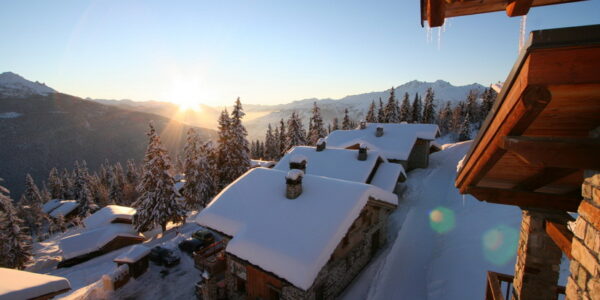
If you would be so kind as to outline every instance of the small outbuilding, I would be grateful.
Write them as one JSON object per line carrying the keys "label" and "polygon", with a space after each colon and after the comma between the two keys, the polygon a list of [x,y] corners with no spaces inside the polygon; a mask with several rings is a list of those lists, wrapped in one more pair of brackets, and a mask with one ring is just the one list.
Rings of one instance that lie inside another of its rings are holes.
{"label": "small outbuilding", "polygon": [[54,208],[49,212],[49,216],[55,219],[56,219],[62,216],[66,221],[75,215],[76,215],[79,204],[76,200],[60,200],[59,205]]}
{"label": "small outbuilding", "polygon": [[149,263],[149,258],[150,248],[143,245],[134,245],[113,260],[119,266],[126,264],[129,268],[129,274],[135,278],[140,276],[147,271]]}
{"label": "small outbuilding", "polygon": [[71,289],[70,283],[67,278],[62,277],[47,275],[12,269],[4,268],[0,268],[0,300],[27,299],[32,299],[41,300],[50,299],[57,295],[67,292]]}

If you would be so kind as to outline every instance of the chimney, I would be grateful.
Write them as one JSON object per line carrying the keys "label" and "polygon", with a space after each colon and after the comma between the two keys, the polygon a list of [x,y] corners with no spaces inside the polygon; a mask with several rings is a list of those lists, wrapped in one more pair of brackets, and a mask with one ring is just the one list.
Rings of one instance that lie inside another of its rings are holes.
{"label": "chimney", "polygon": [[307,159],[305,156],[301,155],[295,155],[290,158],[289,165],[290,170],[292,170],[297,169],[303,171],[301,172],[306,172]]}
{"label": "chimney", "polygon": [[323,138],[319,138],[316,144],[316,151],[319,152],[320,152],[326,149],[326,142]]}
{"label": "chimney", "polygon": [[367,158],[367,146],[364,144],[360,144],[358,152],[358,160],[361,161],[365,161]]}
{"label": "chimney", "polygon": [[383,134],[383,127],[379,126],[376,129],[375,136],[377,137],[381,137]]}
{"label": "chimney", "polygon": [[303,171],[297,169],[293,169],[288,172],[286,176],[286,198],[291,199],[295,199],[301,195],[302,191],[302,180],[304,175]]}
{"label": "chimney", "polygon": [[360,128],[361,130],[366,129],[366,121],[362,120],[360,122]]}

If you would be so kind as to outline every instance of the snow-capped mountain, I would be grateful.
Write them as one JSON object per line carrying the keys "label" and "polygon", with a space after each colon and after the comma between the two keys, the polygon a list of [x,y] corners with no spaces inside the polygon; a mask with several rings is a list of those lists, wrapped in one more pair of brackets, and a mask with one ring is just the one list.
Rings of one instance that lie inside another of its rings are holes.
{"label": "snow-capped mountain", "polygon": [[36,95],[46,95],[57,92],[55,90],[47,86],[43,83],[30,81],[17,74],[10,72],[5,72],[0,74],[0,97],[9,98],[23,98]]}

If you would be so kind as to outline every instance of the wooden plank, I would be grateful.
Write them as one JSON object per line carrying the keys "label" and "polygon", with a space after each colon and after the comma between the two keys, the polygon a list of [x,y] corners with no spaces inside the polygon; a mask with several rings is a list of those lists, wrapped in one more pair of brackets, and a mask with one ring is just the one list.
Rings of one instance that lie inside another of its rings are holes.
{"label": "wooden plank", "polygon": [[545,168],[539,173],[516,185],[513,189],[529,191],[534,191],[551,183],[558,180],[570,175],[579,171],[576,169],[550,168]]}
{"label": "wooden plank", "polygon": [[529,11],[529,10],[533,3],[533,0],[512,0],[514,1],[509,1],[509,2],[506,6],[506,12],[509,17],[513,17],[526,15]]}
{"label": "wooden plank", "polygon": [[600,229],[600,209],[594,206],[587,201],[582,201],[580,207],[579,205],[578,213],[586,220],[592,224],[596,229]]}
{"label": "wooden plank", "polygon": [[557,223],[552,221],[546,220],[546,232],[549,236],[554,242],[563,252],[571,261],[573,258],[571,254],[571,245],[573,237],[573,233],[570,232],[564,224]]}
{"label": "wooden plank", "polygon": [[467,193],[472,195],[481,201],[499,204],[510,205],[529,208],[538,208],[553,209],[565,211],[576,211],[581,199],[582,198],[571,195],[549,194],[514,190],[512,189],[502,189],[482,187],[469,187],[466,192]]}
{"label": "wooden plank", "polygon": [[[493,12],[498,11],[502,11],[506,9],[506,0],[480,0],[478,1],[454,1],[446,5],[446,17],[453,17],[477,14]],[[531,7],[550,5],[568,3],[573,2],[584,1],[586,0],[533,0]]]}
{"label": "wooden plank", "polygon": [[584,138],[543,137],[505,136],[501,147],[522,157],[533,165],[541,165],[547,167],[563,168],[582,169],[600,169],[600,139]]}
{"label": "wooden plank", "polygon": [[488,271],[487,274],[486,300],[503,300],[504,298],[501,291],[501,285],[498,277],[496,272]]}
{"label": "wooden plank", "polygon": [[427,0],[427,19],[429,27],[438,27],[443,25],[445,20],[445,0]]}

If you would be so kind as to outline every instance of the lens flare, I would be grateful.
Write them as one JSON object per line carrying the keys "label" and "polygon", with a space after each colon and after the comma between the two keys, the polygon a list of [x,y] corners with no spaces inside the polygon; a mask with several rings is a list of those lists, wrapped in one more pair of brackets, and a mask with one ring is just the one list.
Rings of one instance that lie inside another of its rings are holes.
{"label": "lens flare", "polygon": [[441,206],[437,207],[429,213],[430,227],[439,234],[443,234],[450,231],[455,227],[455,216],[453,211],[445,207]]}
{"label": "lens flare", "polygon": [[482,246],[485,259],[492,263],[499,266],[503,265],[510,261],[515,256],[519,237],[519,232],[515,229],[504,225],[500,225],[485,232],[482,238]]}

